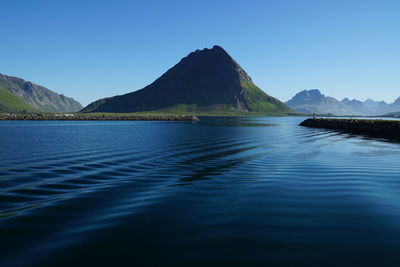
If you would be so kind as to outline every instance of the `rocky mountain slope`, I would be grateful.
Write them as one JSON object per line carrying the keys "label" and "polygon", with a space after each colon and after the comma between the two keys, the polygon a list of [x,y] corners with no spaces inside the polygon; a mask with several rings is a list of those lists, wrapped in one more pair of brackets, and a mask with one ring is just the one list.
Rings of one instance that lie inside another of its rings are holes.
{"label": "rocky mountain slope", "polygon": [[[72,112],[79,111],[82,107],[80,103],[71,98],[56,93],[44,87],[16,77],[7,76],[0,73],[0,87],[6,90],[16,96],[28,105],[32,107],[36,110],[44,112]],[[3,103],[6,105],[8,103]]]}
{"label": "rocky mountain slope", "polygon": [[29,112],[38,112],[38,110],[25,102],[17,96],[3,88],[0,88],[0,113],[8,113]]}

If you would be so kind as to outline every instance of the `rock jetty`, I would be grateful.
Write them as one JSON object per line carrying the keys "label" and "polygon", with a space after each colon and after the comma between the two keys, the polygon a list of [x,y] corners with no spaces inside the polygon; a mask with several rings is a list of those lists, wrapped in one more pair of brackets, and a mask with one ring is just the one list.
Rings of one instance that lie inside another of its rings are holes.
{"label": "rock jetty", "polygon": [[400,121],[392,120],[381,120],[359,119],[338,119],[316,118],[309,118],[299,124],[302,126],[339,130],[350,133],[366,135],[370,136],[395,140],[400,140]]}
{"label": "rock jetty", "polygon": [[174,115],[152,114],[117,114],[119,113],[111,114],[82,114],[78,113],[68,114],[37,113],[36,113],[30,114],[0,114],[0,120],[54,120],[61,121],[65,120],[72,121],[86,120],[95,121],[195,121],[199,120],[196,116],[186,115]]}

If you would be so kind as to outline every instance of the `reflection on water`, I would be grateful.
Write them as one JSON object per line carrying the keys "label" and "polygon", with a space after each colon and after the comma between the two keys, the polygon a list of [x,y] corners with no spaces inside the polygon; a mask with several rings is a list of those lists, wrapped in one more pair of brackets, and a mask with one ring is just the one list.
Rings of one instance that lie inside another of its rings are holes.
{"label": "reflection on water", "polygon": [[203,118],[198,122],[52,122],[26,121],[0,122],[0,218],[0,265],[21,264],[43,265],[108,264],[124,261],[128,263],[157,265],[174,264],[289,265],[396,265],[400,243],[400,175],[398,164],[400,157],[399,144],[322,129],[311,129],[298,126],[302,118],[240,118],[217,117]]}

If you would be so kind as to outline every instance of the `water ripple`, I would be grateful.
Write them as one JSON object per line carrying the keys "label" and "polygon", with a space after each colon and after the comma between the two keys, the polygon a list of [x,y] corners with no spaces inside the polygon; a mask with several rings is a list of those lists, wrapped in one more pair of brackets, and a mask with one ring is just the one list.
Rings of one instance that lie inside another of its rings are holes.
{"label": "water ripple", "polygon": [[[321,260],[332,259],[330,251],[347,256],[350,247],[356,247],[368,256],[355,258],[362,263],[377,263],[382,255],[393,260],[400,245],[400,184],[398,164],[400,158],[399,145],[328,130],[297,127],[300,118],[204,118],[198,123],[107,123],[43,124],[20,127],[7,124],[0,133],[9,142],[1,145],[0,180],[0,235],[7,242],[0,246],[0,264],[71,264],[77,259],[94,260],[99,263],[108,256],[127,258],[139,263],[152,251],[156,255],[187,263],[204,255],[221,263],[243,263],[242,259],[257,259],[256,262],[289,265],[300,262],[310,265],[317,264],[309,255]],[[22,138],[31,127],[35,127],[34,144]],[[160,265],[157,257],[152,257],[149,263]],[[133,254],[122,253],[129,248],[135,249]],[[224,254],[212,254],[223,247]],[[187,252],[184,257],[177,252],[183,249]],[[341,261],[333,259],[333,265],[340,265]]]}

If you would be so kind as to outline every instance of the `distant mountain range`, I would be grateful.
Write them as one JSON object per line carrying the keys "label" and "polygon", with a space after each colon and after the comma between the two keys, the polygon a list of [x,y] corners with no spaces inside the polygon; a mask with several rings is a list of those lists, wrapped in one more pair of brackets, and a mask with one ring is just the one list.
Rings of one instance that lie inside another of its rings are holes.
{"label": "distant mountain range", "polygon": [[400,97],[393,103],[389,104],[384,101],[376,101],[369,99],[363,102],[355,99],[351,100],[346,98],[340,101],[332,97],[326,96],[317,89],[310,90],[304,90],[298,93],[286,103],[289,107],[300,113],[310,114],[314,113],[321,114],[348,115],[375,116],[383,115],[387,113],[400,111]]}
{"label": "distant mountain range", "polygon": [[86,112],[122,112],[120,113],[147,111],[180,112],[192,112],[202,114],[234,114],[239,112],[244,113],[256,113],[272,115],[282,115],[295,112],[286,105],[277,99],[268,95],[255,85],[247,74],[233,58],[221,46],[215,46],[211,49],[196,50],[185,57],[177,64],[152,83],[140,90],[128,94],[101,99],[90,104],[81,111]]}
{"label": "distant mountain range", "polygon": [[13,77],[0,74],[0,112],[20,112],[24,111],[31,112],[75,112],[83,108],[80,103],[71,98],[56,93],[44,87],[16,77]]}
{"label": "distant mountain range", "polygon": [[383,116],[388,117],[400,118],[400,111],[398,112],[394,112],[388,113]]}

